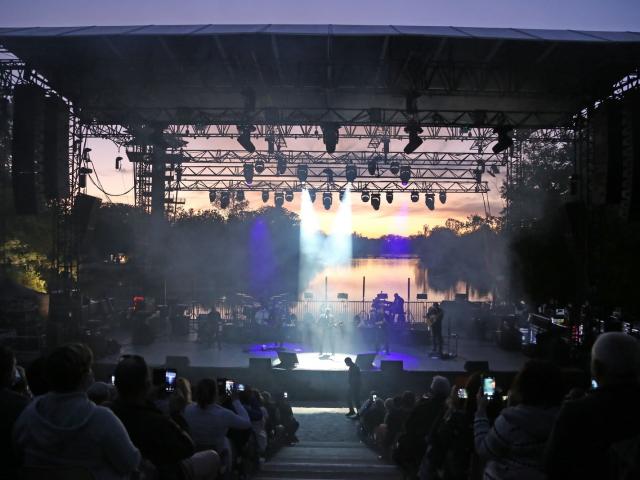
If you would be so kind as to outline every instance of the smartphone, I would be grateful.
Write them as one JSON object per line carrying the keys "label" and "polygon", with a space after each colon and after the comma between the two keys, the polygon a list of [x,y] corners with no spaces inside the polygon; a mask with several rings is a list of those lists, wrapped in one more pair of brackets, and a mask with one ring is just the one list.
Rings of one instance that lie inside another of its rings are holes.
{"label": "smartphone", "polygon": [[377,395],[373,394],[375,395],[372,395],[372,401],[375,402],[377,401]]}
{"label": "smartphone", "polygon": [[466,388],[462,387],[463,388],[458,388],[457,393],[458,398],[462,399],[466,399],[468,398],[468,394],[467,393]]}
{"label": "smartphone", "polygon": [[483,393],[487,398],[491,398],[494,396],[495,392],[496,383],[494,377],[484,377],[483,380]]}
{"label": "smartphone", "polygon": [[111,375],[111,385],[115,385],[115,375]]}
{"label": "smartphone", "polygon": [[288,393],[286,392],[283,393],[283,398],[286,399],[288,398]]}
{"label": "smartphone", "polygon": [[596,389],[598,388],[598,384],[596,380],[594,379],[592,379],[591,382],[591,387],[592,389]]}
{"label": "smartphone", "polygon": [[508,395],[503,395],[502,398],[502,399],[505,403],[508,399]]}
{"label": "smartphone", "polygon": [[245,390],[245,386],[243,384],[239,383],[238,385],[237,383],[237,391],[240,392],[244,391]]}
{"label": "smartphone", "polygon": [[175,390],[175,386],[177,375],[177,371],[174,369],[166,369],[165,372],[165,391],[168,393],[172,392]]}
{"label": "smartphone", "polygon": [[226,380],[225,383],[225,392],[227,395],[231,395],[234,389],[234,382],[230,380]]}

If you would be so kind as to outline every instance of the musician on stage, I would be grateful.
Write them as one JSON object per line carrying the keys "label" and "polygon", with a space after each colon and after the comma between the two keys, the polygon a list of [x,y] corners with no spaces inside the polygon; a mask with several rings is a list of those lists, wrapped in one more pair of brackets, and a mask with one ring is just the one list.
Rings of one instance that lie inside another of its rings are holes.
{"label": "musician on stage", "polygon": [[443,348],[442,325],[444,313],[438,302],[435,302],[429,309],[427,313],[427,317],[430,322],[430,326],[432,338],[432,349],[431,353],[436,353],[441,356]]}
{"label": "musician on stage", "polygon": [[380,352],[380,351],[384,346],[384,351],[387,356],[389,353],[389,329],[388,320],[383,307],[379,306],[375,313],[376,342],[375,349],[376,353]]}
{"label": "musician on stage", "polygon": [[207,316],[206,320],[205,331],[205,342],[207,347],[211,347],[213,344],[217,344],[218,350],[221,350],[221,334],[222,318],[220,312],[213,307]]}
{"label": "musician on stage", "polygon": [[392,304],[390,309],[393,322],[399,324],[404,324],[405,320],[404,305],[405,301],[398,293],[394,293],[394,300]]}
{"label": "musician on stage", "polygon": [[328,342],[331,351],[331,355],[335,355],[334,329],[335,323],[333,315],[332,316],[331,311],[328,307],[323,314],[319,316],[320,338],[320,346],[319,351],[320,355],[323,355],[326,342]]}

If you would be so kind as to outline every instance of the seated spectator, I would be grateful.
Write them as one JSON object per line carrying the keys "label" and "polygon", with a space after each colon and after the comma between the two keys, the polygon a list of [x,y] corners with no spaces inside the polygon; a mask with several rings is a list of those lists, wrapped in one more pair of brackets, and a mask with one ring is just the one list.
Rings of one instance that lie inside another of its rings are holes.
{"label": "seated spectator", "polygon": [[284,395],[278,395],[276,402],[280,421],[284,428],[284,441],[289,444],[294,443],[298,443],[298,439],[296,433],[299,427],[299,423],[295,418],[291,407]]}
{"label": "seated spectator", "polygon": [[[13,451],[11,441],[11,436],[13,427],[18,417],[27,406],[29,399],[23,395],[13,391],[12,387],[16,381],[16,361],[14,353],[9,349],[3,346],[0,349],[0,451],[4,452],[6,460],[3,463],[3,468],[7,470],[7,478],[15,477],[17,472],[15,470],[19,464],[19,458]],[[4,476],[0,474],[0,479]]]}
{"label": "seated spectator", "polygon": [[217,383],[211,379],[203,379],[198,384],[196,390],[196,403],[186,407],[184,416],[197,449],[212,448],[217,451],[221,458],[222,465],[229,471],[232,464],[231,447],[227,435],[229,429],[251,429],[251,424],[248,413],[239,400],[236,392],[231,395],[232,405],[235,411],[225,408],[215,402],[218,400]]}
{"label": "seated spectator", "polygon": [[148,366],[142,357],[133,355],[123,358],[115,368],[115,383],[119,397],[112,403],[111,408],[125,426],[133,443],[139,448],[143,458],[153,464],[160,480],[187,479],[215,479],[219,466],[218,454],[212,450],[195,453],[195,447],[190,437],[170,418],[157,409],[147,398],[151,384]]}
{"label": "seated spectator", "polygon": [[365,440],[372,439],[376,428],[384,422],[386,412],[383,400],[377,396],[376,392],[372,391],[367,399],[359,409],[360,415],[361,432],[364,436]]}
{"label": "seated spectator", "polygon": [[[258,447],[260,457],[265,457],[268,445],[268,436],[266,428],[268,418],[268,414],[267,410],[264,406],[262,396],[258,390],[250,390],[250,400],[260,411],[261,415],[255,419],[251,418],[252,424],[252,428],[254,432]],[[251,417],[251,413],[249,411],[250,417]]]}
{"label": "seated spectator", "polygon": [[551,362],[532,360],[526,363],[515,379],[512,387],[510,399],[516,405],[503,409],[491,428],[487,412],[487,399],[480,388],[477,395],[477,407],[474,424],[475,449],[478,455],[487,462],[484,473],[484,479],[546,479],[543,469],[543,459],[544,449],[552,428],[565,392],[564,380],[560,369]]}
{"label": "seated spectator", "polygon": [[637,339],[620,332],[611,332],[600,335],[592,347],[591,356],[591,372],[599,387],[589,392],[585,397],[563,403],[547,446],[546,465],[548,478],[555,479],[582,478],[607,478],[608,470],[608,451],[612,445],[638,435],[640,431],[640,380],[640,353]]}
{"label": "seated spectator", "polygon": [[192,403],[192,396],[191,385],[188,379],[179,376],[176,380],[176,386],[174,392],[169,396],[168,403],[168,411],[169,415],[184,431],[189,432],[188,425],[184,417],[184,412],[187,406]]}
{"label": "seated spectator", "polygon": [[267,445],[266,458],[270,458],[282,445],[284,443],[285,429],[280,420],[280,415],[278,409],[269,392],[263,391],[261,394],[264,407],[267,413],[265,428],[269,440]]}
{"label": "seated spectator", "polygon": [[141,458],[140,452],[132,443],[122,423],[108,408],[97,406],[87,398],[85,390],[92,381],[92,351],[83,344],[70,344],[56,349],[48,356],[46,370],[51,392],[34,399],[18,419],[14,428],[14,440],[16,447],[23,456],[25,466],[72,466],[83,467],[90,471],[96,480],[126,479],[139,466]]}

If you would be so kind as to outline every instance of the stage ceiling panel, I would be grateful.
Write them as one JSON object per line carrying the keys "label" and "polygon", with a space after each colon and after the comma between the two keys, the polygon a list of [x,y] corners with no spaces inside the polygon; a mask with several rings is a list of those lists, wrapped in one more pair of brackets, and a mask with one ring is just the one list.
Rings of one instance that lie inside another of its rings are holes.
{"label": "stage ceiling panel", "polygon": [[[85,122],[122,124],[157,123],[296,123],[316,124],[321,122],[405,124],[406,95],[417,95],[418,116],[424,124],[446,122],[468,124],[471,112],[488,112],[483,121],[489,126],[498,124],[503,112],[513,125],[523,127],[553,127],[567,124],[575,112],[610,94],[613,84],[636,71],[640,64],[640,32],[591,32],[554,30],[424,26],[284,25],[256,25],[82,26],[77,27],[0,29],[0,44],[47,78],[54,89],[73,101]],[[350,111],[381,109],[382,121],[366,115],[349,115]],[[247,91],[256,102],[247,101]]]}

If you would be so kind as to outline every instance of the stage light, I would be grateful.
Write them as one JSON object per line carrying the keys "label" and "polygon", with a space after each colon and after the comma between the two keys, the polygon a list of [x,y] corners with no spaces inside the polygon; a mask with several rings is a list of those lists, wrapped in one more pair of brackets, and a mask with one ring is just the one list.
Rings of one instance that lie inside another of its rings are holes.
{"label": "stage light", "polygon": [[281,192],[276,192],[274,195],[274,201],[275,205],[277,208],[281,208],[283,206],[284,202],[284,194]]}
{"label": "stage light", "polygon": [[383,151],[385,157],[385,159],[389,152],[390,139],[385,137],[385,138],[382,139]]}
{"label": "stage light", "polygon": [[334,183],[334,174],[333,170],[329,168],[326,168],[321,172],[327,176],[327,183],[330,184]]}
{"label": "stage light", "polygon": [[288,189],[285,193],[285,200],[288,202],[292,202],[294,198],[294,194],[293,191],[289,190]]}
{"label": "stage light", "polygon": [[230,201],[230,196],[229,192],[225,191],[222,191],[220,195],[220,204],[221,208],[225,209],[229,207]]}
{"label": "stage light", "polygon": [[371,175],[375,175],[378,169],[378,163],[376,158],[371,158],[368,160],[367,167],[368,173]]}
{"label": "stage light", "polygon": [[423,132],[422,128],[418,124],[414,123],[410,123],[407,127],[405,127],[404,131],[409,134],[409,141],[404,148],[404,152],[407,154],[413,153],[423,142],[419,135],[419,134]]}
{"label": "stage light", "polygon": [[209,190],[209,199],[210,203],[214,203],[216,201],[217,193],[215,190]]}
{"label": "stage light", "polygon": [[183,170],[181,166],[177,166],[175,169],[176,178],[176,182],[179,184],[181,182]]}
{"label": "stage light", "polygon": [[389,191],[387,192],[386,193],[386,200],[390,205],[393,201],[393,192]]}
{"label": "stage light", "polygon": [[480,173],[485,173],[485,164],[484,160],[478,160],[477,163],[477,168],[482,172]]}
{"label": "stage light", "polygon": [[400,172],[400,165],[398,161],[392,161],[391,160],[389,169],[391,174],[396,175]]}
{"label": "stage light", "polygon": [[269,191],[267,190],[263,190],[261,194],[262,201],[265,203],[269,200]]}
{"label": "stage light", "polygon": [[445,190],[443,190],[439,192],[439,200],[441,204],[445,204],[447,199],[447,194]]}
{"label": "stage light", "polygon": [[513,140],[510,135],[512,128],[510,127],[499,127],[493,130],[498,134],[498,139],[496,144],[492,148],[493,153],[499,153],[504,151],[513,146]]}
{"label": "stage light", "polygon": [[329,210],[331,208],[332,202],[332,196],[331,192],[323,192],[322,200],[323,204],[325,210]]}
{"label": "stage light", "polygon": [[86,188],[86,183],[87,185],[86,178],[86,174],[82,173],[80,173],[78,177],[78,186],[81,190],[82,189]]}
{"label": "stage light", "polygon": [[272,134],[266,137],[266,138],[268,149],[268,154],[272,155],[273,154],[275,153],[275,140]]}
{"label": "stage light", "polygon": [[302,183],[306,182],[306,181],[308,177],[308,166],[303,164],[297,166],[297,176],[298,180]]}
{"label": "stage light", "polygon": [[479,183],[482,181],[482,173],[480,169],[475,169],[474,172],[475,180],[478,184]]}
{"label": "stage light", "polygon": [[339,199],[341,203],[344,199],[345,195],[345,190],[341,189],[340,191],[339,189]]}
{"label": "stage light", "polygon": [[414,203],[418,202],[419,200],[419,192],[414,190],[414,191],[411,192],[410,197],[411,201]]}
{"label": "stage light", "polygon": [[251,153],[255,152],[256,148],[254,144],[252,143],[251,138],[251,133],[256,130],[256,126],[250,125],[248,126],[237,126],[239,134],[237,140],[240,145],[248,152]]}
{"label": "stage light", "polygon": [[254,165],[250,163],[245,163],[243,166],[243,174],[245,181],[247,185],[251,185],[253,181],[254,173]]}
{"label": "stage light", "polygon": [[117,156],[115,160],[115,168],[116,170],[120,170],[121,168],[121,163],[123,159],[123,157],[119,156]]}
{"label": "stage light", "polygon": [[254,167],[255,171],[257,174],[261,174],[265,169],[265,164],[263,160],[259,159],[260,160],[256,160]]}
{"label": "stage light", "polygon": [[411,167],[407,165],[405,165],[401,167],[400,171],[400,175],[401,183],[406,186],[409,182],[411,178]]}
{"label": "stage light", "polygon": [[435,208],[435,195],[432,193],[426,193],[425,196],[425,205],[426,205],[428,209],[433,211]]}
{"label": "stage light", "polygon": [[245,200],[245,193],[243,190],[239,190],[237,191],[236,192],[236,200],[240,202]]}
{"label": "stage light", "polygon": [[346,169],[345,174],[347,182],[352,183],[356,180],[358,174],[356,165],[350,164],[345,167],[347,168]]}
{"label": "stage light", "polygon": [[279,175],[284,175],[286,172],[287,167],[287,163],[286,159],[284,155],[279,154],[278,156],[277,154],[277,164],[276,168],[278,176]]}
{"label": "stage light", "polygon": [[361,200],[366,203],[369,202],[370,198],[370,194],[368,190],[363,190],[361,193]]}
{"label": "stage light", "polygon": [[489,169],[487,173],[493,177],[495,177],[495,175],[500,173],[500,169],[499,168],[496,164],[492,164]]}
{"label": "stage light", "polygon": [[339,140],[339,125],[332,123],[322,124],[321,126],[323,141],[326,147],[326,151],[331,154],[335,152],[337,144]]}
{"label": "stage light", "polygon": [[381,198],[380,193],[376,192],[371,194],[371,204],[374,210],[379,210],[381,201]]}

